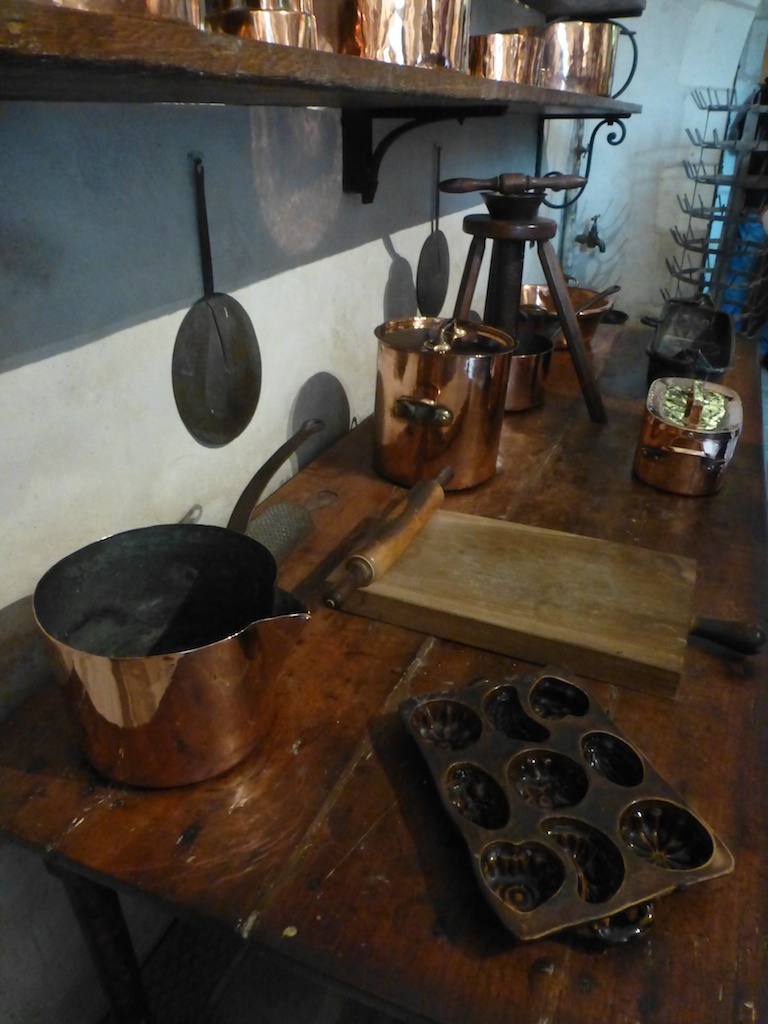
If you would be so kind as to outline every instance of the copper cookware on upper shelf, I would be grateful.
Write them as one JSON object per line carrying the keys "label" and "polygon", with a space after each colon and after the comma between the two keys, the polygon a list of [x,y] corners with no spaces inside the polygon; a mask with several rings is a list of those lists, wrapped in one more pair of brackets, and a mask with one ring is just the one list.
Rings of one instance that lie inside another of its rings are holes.
{"label": "copper cookware on upper shelf", "polygon": [[[470,44],[470,65],[473,74],[502,81],[585,94],[617,97],[625,91],[634,76],[638,54],[633,32],[616,21],[574,21],[560,18],[542,27],[524,26],[510,31],[472,37]],[[626,79],[619,89],[612,91],[619,41],[623,34],[629,38],[632,48],[632,63]]]}
{"label": "copper cookware on upper shelf", "polygon": [[255,6],[243,7],[231,7],[209,13],[206,17],[207,26],[213,32],[235,36],[239,38],[306,49],[318,49],[317,25],[314,15],[309,11],[291,6],[289,0],[284,0],[285,5],[276,3],[268,9]]}
{"label": "copper cookware on upper shelf", "polygon": [[531,27],[522,27],[511,31],[472,36],[470,40],[469,55],[470,71],[474,76],[532,86],[536,85],[539,71],[543,40],[538,31]]}
{"label": "copper cookware on upper shelf", "polygon": [[468,68],[469,26],[469,0],[409,0],[406,5],[397,0],[356,0],[356,15],[342,44],[342,50],[362,57],[396,65],[451,69],[466,72]]}
{"label": "copper cookware on upper shelf", "polygon": [[200,0],[50,0],[52,6],[68,8],[92,13],[140,16],[163,20],[181,21],[200,29],[202,25],[201,5]]}

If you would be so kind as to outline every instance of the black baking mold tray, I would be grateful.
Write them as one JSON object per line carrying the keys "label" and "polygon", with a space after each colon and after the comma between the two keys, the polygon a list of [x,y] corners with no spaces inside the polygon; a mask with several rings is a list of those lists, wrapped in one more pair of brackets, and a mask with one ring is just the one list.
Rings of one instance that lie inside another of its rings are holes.
{"label": "black baking mold tray", "polygon": [[619,916],[661,896],[734,870],[733,856],[712,830],[664,780],[565,668],[551,666],[529,676],[478,680],[466,687],[408,699],[399,706],[402,719],[426,759],[443,804],[467,843],[481,891],[506,927],[519,939],[529,940]]}

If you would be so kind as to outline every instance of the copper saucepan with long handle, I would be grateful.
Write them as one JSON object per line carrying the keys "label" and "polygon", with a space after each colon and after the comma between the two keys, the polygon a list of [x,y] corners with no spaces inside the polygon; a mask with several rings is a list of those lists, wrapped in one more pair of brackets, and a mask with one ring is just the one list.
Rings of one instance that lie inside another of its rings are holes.
{"label": "copper saucepan with long handle", "polygon": [[[55,670],[75,714],[82,749],[93,766],[111,779],[146,787],[176,786],[207,779],[238,763],[257,746],[268,732],[275,713],[274,679],[310,612],[293,596],[276,586],[277,565],[268,548],[240,531],[188,522],[134,529],[101,539],[65,557],[45,573],[34,592],[33,610]],[[322,422],[310,420],[262,467],[246,490],[248,500],[255,504],[271,474]],[[249,521],[238,502],[238,521],[244,531]]]}

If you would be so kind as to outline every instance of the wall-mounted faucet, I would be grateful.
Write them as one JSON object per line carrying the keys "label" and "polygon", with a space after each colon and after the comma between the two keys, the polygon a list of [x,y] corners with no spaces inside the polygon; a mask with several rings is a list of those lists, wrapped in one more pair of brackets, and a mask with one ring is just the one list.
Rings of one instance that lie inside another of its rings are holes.
{"label": "wall-mounted faucet", "polygon": [[593,248],[597,247],[601,253],[605,253],[605,242],[598,236],[597,222],[599,215],[592,217],[592,222],[588,232],[584,234],[577,235],[574,240],[577,244],[584,245],[589,248]]}

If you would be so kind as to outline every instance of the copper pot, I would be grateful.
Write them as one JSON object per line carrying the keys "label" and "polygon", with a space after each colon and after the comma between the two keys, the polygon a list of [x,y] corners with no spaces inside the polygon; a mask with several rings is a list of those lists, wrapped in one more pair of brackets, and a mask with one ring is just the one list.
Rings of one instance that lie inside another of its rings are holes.
{"label": "copper pot", "polygon": [[510,31],[470,37],[469,61],[471,74],[495,80],[535,86],[537,82],[543,40],[535,28],[523,27]]}
{"label": "copper pot", "polygon": [[325,426],[321,420],[308,420],[259,469],[242,492],[225,529],[185,520],[178,524],[139,528],[103,538],[63,558],[45,573],[34,590],[33,611],[58,680],[63,685],[84,753],[94,767],[116,781],[151,787],[177,786],[206,779],[231,767],[252,752],[272,727],[277,699],[274,683],[285,657],[310,615],[295,597],[275,586],[277,567],[273,551],[250,536],[250,522],[264,489],[276,471],[307,439]]}
{"label": "copper pot", "polygon": [[356,0],[356,16],[353,39],[346,39],[343,50],[363,57],[391,64],[432,68],[441,67],[466,72],[468,68],[469,28],[469,0],[411,0],[406,4],[393,0]]}
{"label": "copper pot", "polygon": [[502,425],[511,357],[516,343],[509,335],[488,325],[433,318],[416,317],[388,322],[377,327],[378,360],[374,423],[374,465],[378,472],[397,483],[409,487],[418,482],[435,476],[446,464],[454,471],[447,489],[458,490],[472,487],[494,476]]}
{"label": "copper pot", "polygon": [[646,410],[635,455],[634,472],[637,477],[658,489],[682,495],[700,496],[716,493],[722,486],[724,472],[734,453],[743,423],[742,401],[735,391],[718,384],[689,378],[667,377],[654,380],[648,392]]}
{"label": "copper pot", "polygon": [[545,385],[549,372],[553,349],[552,340],[536,335],[529,337],[521,337],[518,346],[512,356],[505,405],[505,411],[510,412],[523,411],[540,405],[544,401]]}
{"label": "copper pot", "polygon": [[211,32],[232,35],[239,38],[308,49],[317,49],[318,45],[316,21],[313,14],[301,9],[278,8],[272,9],[246,8],[233,7],[228,9],[215,11],[207,15],[206,23]]}
{"label": "copper pot", "polygon": [[243,759],[266,736],[274,717],[272,681],[309,614],[293,596],[275,587],[276,563],[267,549],[256,541],[233,530],[187,523],[140,528],[104,538],[65,557],[45,573],[34,592],[33,610],[58,678],[63,685],[80,731],[81,746],[91,764],[110,778],[136,785],[158,787],[182,785],[216,775]]}
{"label": "copper pot", "polygon": [[[549,335],[549,330],[559,319],[548,285],[524,284],[521,290],[520,306],[522,314],[521,331],[528,326],[533,334],[541,328]],[[585,309],[577,314],[577,321],[584,344],[589,346],[603,317],[612,308],[613,304],[611,297],[605,297],[596,304]],[[576,309],[593,296],[598,295],[597,291],[576,286],[568,286],[567,291],[572,306]],[[556,349],[565,349],[567,345],[562,330],[557,330],[552,337]]]}
{"label": "copper pot", "polygon": [[[616,21],[589,22],[560,19],[552,22],[541,29],[542,47],[537,84],[541,87],[568,91],[582,94],[618,97],[625,91],[633,78],[637,62],[637,45],[633,33]],[[612,91],[618,43],[622,34],[629,39],[633,53],[632,65],[626,80],[617,90]]]}
{"label": "copper pot", "polygon": [[198,29],[202,28],[201,6],[199,0],[49,0],[52,6],[74,9],[93,13],[126,15],[145,17],[153,19],[179,21],[189,24]]}

